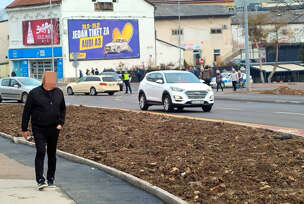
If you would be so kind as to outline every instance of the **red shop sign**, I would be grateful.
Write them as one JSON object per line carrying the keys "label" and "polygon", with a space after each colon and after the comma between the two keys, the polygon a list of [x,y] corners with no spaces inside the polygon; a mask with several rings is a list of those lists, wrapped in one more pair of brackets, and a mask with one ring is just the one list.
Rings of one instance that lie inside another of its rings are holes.
{"label": "red shop sign", "polygon": [[58,19],[42,19],[40,20],[24,21],[22,22],[23,32],[23,44],[26,45],[47,45],[51,44],[52,40],[51,34],[52,26],[53,28],[53,44],[59,44],[59,33],[58,29],[59,29],[58,23]]}

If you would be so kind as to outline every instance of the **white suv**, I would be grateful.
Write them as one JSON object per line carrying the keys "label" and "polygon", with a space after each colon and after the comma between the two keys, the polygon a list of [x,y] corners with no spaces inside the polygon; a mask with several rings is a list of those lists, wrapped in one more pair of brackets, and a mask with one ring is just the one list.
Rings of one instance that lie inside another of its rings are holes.
{"label": "white suv", "polygon": [[203,111],[210,112],[214,103],[214,94],[211,88],[207,85],[203,83],[193,74],[189,72],[183,71],[156,71],[148,73],[145,77],[141,82],[139,86],[139,97],[138,95],[140,110],[147,110],[149,106],[156,105],[163,105],[165,111],[168,112],[173,111],[175,107],[180,111],[182,111],[184,107],[202,107]]}

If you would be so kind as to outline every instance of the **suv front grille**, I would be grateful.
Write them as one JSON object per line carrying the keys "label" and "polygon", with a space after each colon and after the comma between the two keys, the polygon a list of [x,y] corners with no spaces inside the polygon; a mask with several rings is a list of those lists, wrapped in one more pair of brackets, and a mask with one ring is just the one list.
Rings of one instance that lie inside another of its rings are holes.
{"label": "suv front grille", "polygon": [[207,91],[187,91],[186,94],[187,95],[189,99],[204,99],[208,93]]}

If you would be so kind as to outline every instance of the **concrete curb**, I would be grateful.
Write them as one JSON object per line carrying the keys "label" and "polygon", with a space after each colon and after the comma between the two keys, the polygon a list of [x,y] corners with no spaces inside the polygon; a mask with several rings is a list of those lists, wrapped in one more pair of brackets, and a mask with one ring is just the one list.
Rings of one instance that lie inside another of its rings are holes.
{"label": "concrete curb", "polygon": [[[57,150],[57,155],[68,160],[90,166],[98,169],[123,180],[153,195],[154,195],[162,200],[166,203],[171,204],[187,204],[187,202],[172,194],[166,191],[143,180],[139,178],[121,171],[111,167],[104,165],[101,164],[94,161],[77,156],[63,151]],[[35,145],[34,143],[27,141],[23,138],[14,137],[4,133],[0,132],[0,136],[5,137],[3,138],[11,139],[14,143],[18,144],[18,143],[31,146],[34,147]]]}
{"label": "concrete curb", "polygon": [[271,103],[288,104],[304,104],[304,101],[296,101],[280,100],[268,100],[258,99],[242,98],[234,98],[218,96],[215,96],[215,100],[221,100],[232,101],[236,101],[241,102],[239,101],[246,102],[256,102],[267,103]]}

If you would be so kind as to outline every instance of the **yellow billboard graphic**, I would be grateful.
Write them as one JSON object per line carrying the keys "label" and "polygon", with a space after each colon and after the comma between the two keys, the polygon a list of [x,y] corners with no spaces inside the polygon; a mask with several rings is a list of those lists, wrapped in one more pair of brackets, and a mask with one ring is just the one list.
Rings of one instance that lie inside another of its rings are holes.
{"label": "yellow billboard graphic", "polygon": [[[74,59],[86,59],[86,53],[78,53],[78,57]],[[70,59],[73,60],[74,60],[73,53],[70,53]]]}
{"label": "yellow billboard graphic", "polygon": [[91,49],[102,48],[103,46],[103,36],[94,36],[96,37],[92,37],[80,38],[79,50],[87,50]]}

